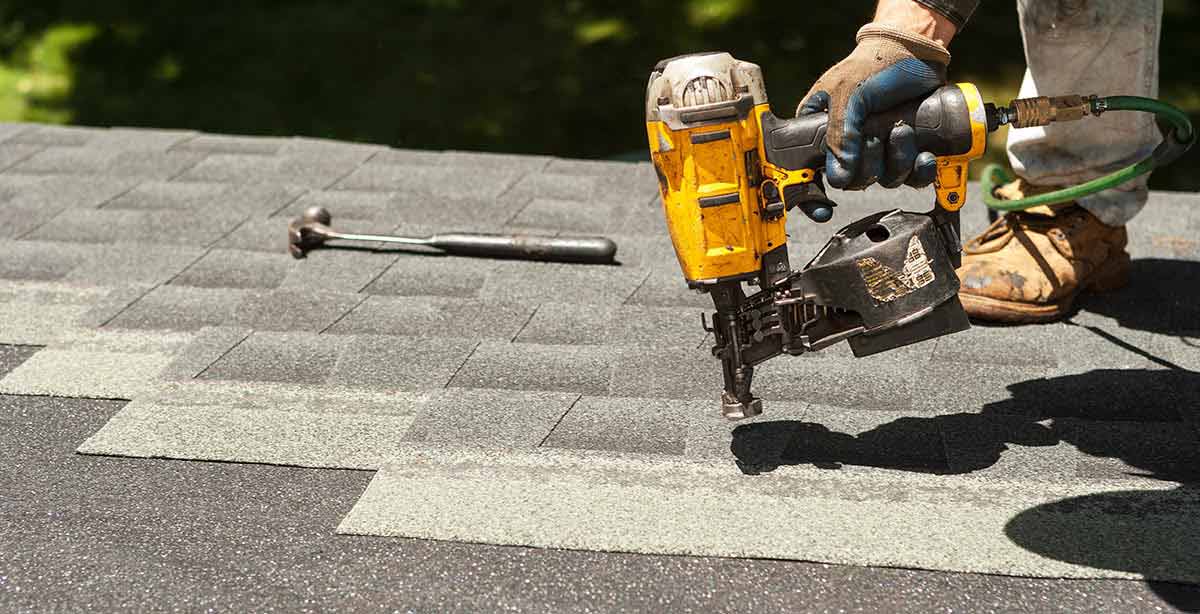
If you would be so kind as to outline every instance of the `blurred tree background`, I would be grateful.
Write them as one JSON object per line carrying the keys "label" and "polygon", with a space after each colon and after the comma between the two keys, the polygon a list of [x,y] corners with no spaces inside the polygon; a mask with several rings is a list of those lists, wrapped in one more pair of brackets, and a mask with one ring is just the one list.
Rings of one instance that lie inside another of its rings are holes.
{"label": "blurred tree background", "polygon": [[[787,116],[820,72],[849,52],[856,29],[869,18],[875,2],[769,2],[765,0],[636,0],[620,3],[585,0],[505,2],[490,0],[288,0],[183,2],[115,0],[0,0],[0,120],[82,124],[168,127],[256,135],[308,135],[426,149],[467,149],[595,158],[643,158],[642,98],[649,69],[661,58],[698,50],[724,50],[763,66],[776,111]],[[1024,66],[1014,0],[987,0],[954,48],[953,79],[979,82],[989,98],[1006,101],[1016,93]],[[1200,30],[1200,4],[1192,0],[1167,0],[1162,52],[1162,97],[1200,115],[1200,84],[1194,83],[1200,52],[1192,37]],[[1200,175],[1187,158],[1154,178],[1155,188],[1200,189]]]}

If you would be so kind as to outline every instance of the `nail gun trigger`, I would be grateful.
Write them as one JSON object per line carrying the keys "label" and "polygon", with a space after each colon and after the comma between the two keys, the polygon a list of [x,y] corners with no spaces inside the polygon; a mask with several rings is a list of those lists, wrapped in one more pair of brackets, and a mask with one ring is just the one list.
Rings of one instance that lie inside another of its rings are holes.
{"label": "nail gun trigger", "polygon": [[714,328],[708,323],[707,314],[703,312],[700,314],[702,327],[706,333],[714,333]]}
{"label": "nail gun trigger", "polygon": [[837,205],[827,197],[824,187],[820,180],[807,183],[799,183],[786,186],[783,191],[783,198],[788,209],[799,208],[804,214],[815,222],[820,223],[828,222],[833,216],[833,210]]}

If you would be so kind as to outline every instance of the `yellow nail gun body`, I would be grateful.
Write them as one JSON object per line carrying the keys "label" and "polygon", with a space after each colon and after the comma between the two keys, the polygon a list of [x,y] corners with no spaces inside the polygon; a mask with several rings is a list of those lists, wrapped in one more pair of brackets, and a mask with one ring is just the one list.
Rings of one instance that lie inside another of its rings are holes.
{"label": "yellow nail gun body", "polygon": [[[749,392],[754,366],[781,353],[796,355],[846,340],[859,357],[965,329],[969,326],[957,298],[958,282],[954,271],[960,255],[957,211],[965,202],[967,164],[984,153],[987,133],[997,122],[993,106],[984,104],[976,88],[968,84],[944,87],[920,101],[870,119],[866,134],[884,138],[898,121],[908,122],[917,132],[918,148],[938,155],[937,204],[929,214],[883,211],[842,228],[805,268],[793,272],[788,260],[786,225],[787,211],[798,208],[815,222],[828,221],[835,205],[826,196],[822,177],[825,161],[826,113],[781,120],[771,112],[760,68],[721,52],[669,58],[654,68],[647,88],[646,121],[649,148],[658,176],[667,224],[687,285],[711,294],[716,308],[711,329],[716,341],[712,352],[724,363],[723,413],[734,419],[761,413],[761,402]],[[757,286],[760,291],[747,297],[742,284]]]}

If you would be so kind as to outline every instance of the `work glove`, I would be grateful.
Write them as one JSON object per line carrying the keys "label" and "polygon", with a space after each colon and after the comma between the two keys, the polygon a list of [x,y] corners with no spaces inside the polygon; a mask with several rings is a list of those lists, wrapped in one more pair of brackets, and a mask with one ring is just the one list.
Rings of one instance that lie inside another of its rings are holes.
{"label": "work glove", "polygon": [[890,188],[905,184],[920,188],[932,183],[936,175],[936,159],[932,153],[917,151],[914,127],[902,124],[894,127],[886,142],[862,134],[867,117],[930,93],[946,83],[946,68],[952,58],[947,49],[934,40],[887,26],[868,24],[858,31],[856,49],[845,59],[828,70],[813,87],[797,111],[798,115],[828,111],[826,177],[830,186],[842,189],[863,189],[876,182]]}

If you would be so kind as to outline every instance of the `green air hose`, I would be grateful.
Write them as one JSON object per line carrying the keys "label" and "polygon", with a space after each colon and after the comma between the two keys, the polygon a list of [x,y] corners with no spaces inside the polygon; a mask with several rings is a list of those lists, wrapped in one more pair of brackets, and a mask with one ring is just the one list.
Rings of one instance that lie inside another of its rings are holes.
{"label": "green air hose", "polygon": [[1161,120],[1174,128],[1165,135],[1163,143],[1147,158],[1137,163],[1097,179],[1076,186],[1017,200],[1006,200],[996,197],[994,193],[997,187],[1013,181],[1014,177],[1002,165],[992,164],[984,169],[981,179],[985,204],[992,209],[1004,211],[1018,211],[1037,206],[1068,202],[1118,186],[1172,162],[1185,153],[1196,140],[1192,125],[1187,114],[1172,105],[1153,99],[1130,96],[1114,96],[1092,100],[1092,113],[1098,115],[1107,111],[1140,111],[1153,113]]}

